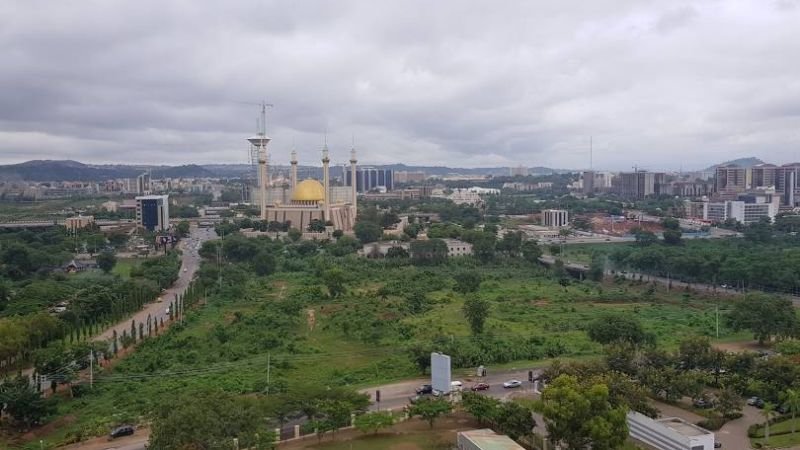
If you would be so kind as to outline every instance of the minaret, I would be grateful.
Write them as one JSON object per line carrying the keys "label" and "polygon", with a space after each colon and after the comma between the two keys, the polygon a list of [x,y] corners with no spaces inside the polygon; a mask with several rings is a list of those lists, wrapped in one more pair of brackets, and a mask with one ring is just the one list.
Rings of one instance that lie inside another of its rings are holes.
{"label": "minaret", "polygon": [[351,150],[350,157],[351,171],[352,207],[353,205],[354,215],[357,210],[357,189],[356,174],[357,176],[356,167],[357,160],[356,157],[356,152],[354,146]]}
{"label": "minaret", "polygon": [[297,182],[297,166],[298,164],[296,151],[293,149],[291,153],[291,186],[292,192],[296,188]]}
{"label": "minaret", "polygon": [[260,132],[256,135],[248,139],[251,144],[257,148],[258,152],[259,175],[260,201],[260,214],[261,220],[267,220],[266,205],[266,196],[268,180],[267,156],[267,152],[266,148],[271,139],[264,132]]}
{"label": "minaret", "polygon": [[328,153],[327,138],[322,152],[323,174],[324,200],[324,221],[326,222],[331,220],[330,213],[330,202],[329,167],[329,162],[330,162]]}

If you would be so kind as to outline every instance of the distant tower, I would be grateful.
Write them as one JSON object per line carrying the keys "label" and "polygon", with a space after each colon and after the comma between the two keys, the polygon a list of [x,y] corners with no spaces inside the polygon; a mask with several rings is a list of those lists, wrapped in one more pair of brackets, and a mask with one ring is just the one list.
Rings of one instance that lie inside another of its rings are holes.
{"label": "distant tower", "polygon": [[330,213],[330,202],[329,167],[329,153],[327,143],[327,136],[325,142],[322,153],[323,173],[324,201],[324,221],[326,222],[331,220]]}
{"label": "distant tower", "polygon": [[293,191],[297,184],[297,166],[298,164],[296,151],[293,149],[291,153],[291,187]]}
{"label": "distant tower", "polygon": [[350,158],[351,170],[351,181],[352,203],[354,211],[357,211],[357,189],[356,180],[357,170],[356,163],[357,165],[356,152],[354,146],[351,150]]}
{"label": "distant tower", "polygon": [[260,192],[260,212],[262,220],[266,220],[267,216],[266,211],[266,188],[269,183],[267,161],[268,161],[267,144],[272,140],[266,134],[266,110],[267,106],[274,106],[265,102],[261,102],[261,109],[260,131],[254,136],[248,139],[252,149],[257,153],[259,169],[258,176]]}

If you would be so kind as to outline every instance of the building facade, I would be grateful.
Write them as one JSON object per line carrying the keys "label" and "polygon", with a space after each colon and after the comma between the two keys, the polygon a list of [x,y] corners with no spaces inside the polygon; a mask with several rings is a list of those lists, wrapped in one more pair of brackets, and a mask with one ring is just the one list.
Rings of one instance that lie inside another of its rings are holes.
{"label": "building facade", "polygon": [[634,411],[627,413],[627,421],[630,437],[659,450],[713,450],[715,441],[714,433],[678,418],[670,417],[659,419],[653,419]]}
{"label": "building facade", "polygon": [[548,227],[562,227],[567,226],[569,222],[568,217],[568,212],[565,210],[550,209],[542,211],[542,216],[543,224]]}
{"label": "building facade", "polygon": [[763,193],[761,194],[740,194],[736,200],[714,201],[685,201],[685,211],[688,218],[714,223],[719,223],[731,219],[744,224],[757,223],[765,217],[772,221],[779,211],[781,196],[776,193]]}
{"label": "building facade", "polygon": [[468,256],[473,254],[473,247],[470,243],[456,239],[446,238],[442,239],[447,246],[448,250],[448,257]]}
{"label": "building facade", "polygon": [[617,194],[624,198],[635,199],[640,199],[651,196],[666,193],[665,189],[666,183],[666,174],[659,172],[636,171],[634,172],[621,172],[614,180],[616,185],[614,187]]}
{"label": "building facade", "polygon": [[166,231],[169,227],[169,199],[168,195],[148,195],[146,196],[139,196],[135,198],[136,202],[136,219],[137,225],[150,231]]}
{"label": "building facade", "polygon": [[[356,186],[356,191],[360,193],[365,193],[374,190],[383,190],[390,191],[394,189],[394,182],[393,171],[389,169],[382,169],[367,167],[362,167],[355,170]],[[345,185],[353,187],[353,173],[348,171],[345,175]]]}
{"label": "building facade", "polygon": [[65,226],[68,231],[73,232],[90,226],[95,223],[94,216],[84,216],[81,215],[73,217],[67,218],[65,221]]}

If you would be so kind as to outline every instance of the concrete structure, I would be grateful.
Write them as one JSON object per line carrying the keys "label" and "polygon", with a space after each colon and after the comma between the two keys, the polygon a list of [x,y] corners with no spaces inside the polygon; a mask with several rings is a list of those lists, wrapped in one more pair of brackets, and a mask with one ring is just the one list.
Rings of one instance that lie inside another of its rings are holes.
{"label": "concrete structure", "polygon": [[713,450],[715,440],[714,433],[687,422],[680,418],[670,417],[655,420],[636,412],[632,411],[627,414],[627,421],[630,437],[642,442],[659,450]]}
{"label": "concrete structure", "polygon": [[424,181],[427,177],[425,172],[419,171],[395,171],[393,174],[393,181],[396,183],[420,183]]}
{"label": "concrete structure", "polygon": [[567,226],[569,222],[568,217],[568,213],[566,210],[554,209],[550,209],[542,211],[543,224],[548,227],[562,227]]}
{"label": "concrete structure", "polygon": [[625,172],[618,174],[613,183],[614,190],[622,197],[632,199],[640,199],[654,195],[660,195],[665,192],[666,182],[665,184],[666,176],[664,173],[657,173],[638,170],[634,172]]}
{"label": "concrete structure", "polygon": [[147,196],[139,196],[135,198],[136,202],[136,221],[137,225],[151,231],[166,231],[169,227],[169,199],[168,195],[149,195]]}
{"label": "concrete structure", "polygon": [[749,179],[750,177],[750,171],[735,164],[727,164],[716,168],[715,173],[715,192],[722,194],[734,194],[745,191],[750,185]]}
{"label": "concrete structure", "polygon": [[524,450],[524,448],[507,436],[499,434],[490,429],[480,429],[476,430],[463,431],[457,433],[457,450]]}
{"label": "concrete structure", "polygon": [[465,256],[472,255],[473,252],[473,248],[472,244],[456,239],[445,238],[441,240],[447,244],[448,250],[448,257]]}
{"label": "concrete structure", "polygon": [[401,248],[410,253],[410,243],[397,241],[381,241],[363,245],[359,255],[369,258],[385,258],[391,248]]}
{"label": "concrete structure", "polygon": [[476,192],[466,189],[456,189],[450,194],[443,197],[452,201],[456,204],[460,205],[464,204],[478,207],[483,205],[483,200],[480,195]]}
{"label": "concrete structure", "polygon": [[73,217],[67,218],[65,221],[65,226],[68,231],[74,232],[77,230],[85,228],[95,223],[94,216],[84,216],[80,215]]}
{"label": "concrete structure", "polygon": [[732,219],[744,224],[759,222],[764,216],[773,221],[780,209],[781,197],[780,193],[768,192],[759,193],[739,194],[736,200],[730,200],[714,202],[706,200],[685,203],[685,210],[687,217],[713,223],[726,221]]}
{"label": "concrete structure", "polygon": [[520,176],[528,176],[529,174],[528,168],[521,165],[520,166],[514,167],[509,168],[509,173],[511,177]]}
{"label": "concrete structure", "polygon": [[587,195],[595,192],[595,171],[584,171],[582,175],[582,192]]}
{"label": "concrete structure", "polygon": [[394,189],[394,180],[392,170],[386,169],[381,169],[369,167],[363,167],[355,171],[353,175],[351,163],[351,171],[346,173],[345,179],[345,183],[348,187],[353,185],[353,179],[355,178],[356,191],[360,193],[364,193],[381,188],[385,188],[386,192]]}

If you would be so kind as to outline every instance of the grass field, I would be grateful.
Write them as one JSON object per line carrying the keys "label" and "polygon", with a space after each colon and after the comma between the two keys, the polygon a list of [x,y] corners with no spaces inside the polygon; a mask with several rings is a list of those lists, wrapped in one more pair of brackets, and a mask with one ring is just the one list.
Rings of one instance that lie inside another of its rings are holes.
{"label": "grass field", "polygon": [[[319,278],[302,272],[281,272],[266,278],[248,277],[236,295],[210,298],[203,306],[187,315],[183,325],[172,326],[163,336],[143,342],[131,354],[116,364],[113,372],[97,375],[94,389],[73,400],[60,402],[58,416],[71,419],[46,438],[48,442],[62,442],[64,438],[103,434],[118,423],[143,421],[143,413],[174,393],[214,387],[241,394],[265,391],[268,359],[270,363],[270,392],[306,385],[367,387],[420,375],[404,349],[413,342],[447,335],[457,346],[472,339],[461,309],[465,298],[451,290],[450,272],[437,270],[434,279],[429,272],[409,271],[411,279],[430,284],[428,310],[418,314],[403,314],[404,297],[391,294],[381,297],[376,292],[402,275],[401,271],[365,275],[350,282],[345,298],[329,299]],[[715,300],[644,285],[580,282],[563,289],[555,280],[512,268],[487,270],[478,294],[492,304],[485,331],[495,337],[540,338],[549,346],[558,345],[562,359],[584,359],[600,356],[602,348],[588,339],[584,330],[589,322],[611,311],[635,315],[666,349],[675,347],[680,339],[692,335],[715,335]],[[487,364],[489,370],[548,364],[552,359],[542,355],[541,359]],[[747,339],[721,325],[720,337],[728,340]],[[132,261],[124,261],[114,271],[129,272]],[[309,326],[309,310],[315,311],[313,331]]]}

